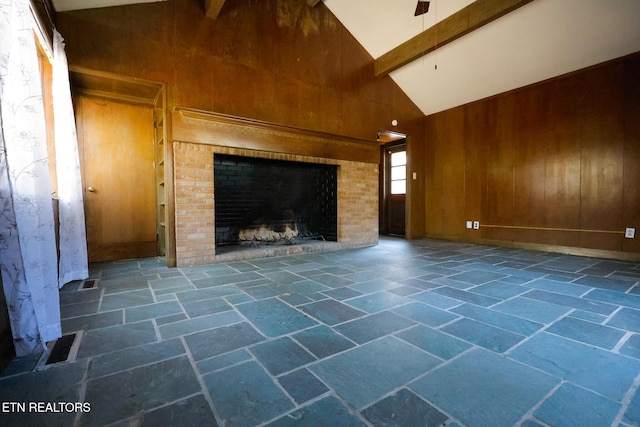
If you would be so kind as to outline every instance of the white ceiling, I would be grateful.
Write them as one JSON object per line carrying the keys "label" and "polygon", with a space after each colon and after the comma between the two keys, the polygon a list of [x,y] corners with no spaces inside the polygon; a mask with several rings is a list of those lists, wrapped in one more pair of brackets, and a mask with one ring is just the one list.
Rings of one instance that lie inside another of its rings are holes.
{"label": "white ceiling", "polygon": [[51,0],[55,10],[59,12],[84,9],[107,7],[139,3],[148,3],[160,1],[167,1],[165,0]]}
{"label": "white ceiling", "polygon": [[[530,3],[475,31],[418,59],[391,73],[391,76],[416,105],[427,115],[560,75],[632,53],[640,51],[640,0],[535,0]],[[324,0],[325,4],[372,56],[376,58],[432,25],[469,4],[472,0],[432,0],[429,11],[425,16],[413,17],[417,0]]]}
{"label": "white ceiling", "polygon": [[[535,0],[521,8],[392,72],[391,77],[421,110],[427,115],[570,72],[629,54],[640,51],[640,0]],[[431,0],[430,11],[425,15],[414,17],[417,0],[323,0],[325,4],[374,59],[378,57],[471,3],[475,0]],[[161,0],[80,0],[52,0],[57,11],[156,1]]]}

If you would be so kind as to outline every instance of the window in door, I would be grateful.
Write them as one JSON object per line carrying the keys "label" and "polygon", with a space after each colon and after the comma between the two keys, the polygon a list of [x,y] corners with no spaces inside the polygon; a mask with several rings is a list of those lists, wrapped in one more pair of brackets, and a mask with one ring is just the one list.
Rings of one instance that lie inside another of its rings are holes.
{"label": "window in door", "polygon": [[390,192],[394,195],[406,194],[406,151],[398,151],[396,152],[392,152],[390,156]]}

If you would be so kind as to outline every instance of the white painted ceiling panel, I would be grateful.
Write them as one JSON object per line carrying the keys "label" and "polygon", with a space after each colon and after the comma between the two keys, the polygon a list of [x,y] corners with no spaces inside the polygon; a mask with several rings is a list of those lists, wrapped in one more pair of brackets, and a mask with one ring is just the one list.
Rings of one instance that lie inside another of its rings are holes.
{"label": "white painted ceiling panel", "polygon": [[[616,58],[640,51],[640,0],[535,0],[530,3],[475,31],[391,73],[392,77],[425,115],[431,114]],[[324,0],[327,6],[363,46],[376,58],[411,37],[415,23],[420,17],[414,17],[415,1],[372,0]],[[367,7],[371,8],[369,15],[394,17],[398,20],[387,19],[384,27],[379,20],[368,28],[354,12]],[[444,18],[439,11],[452,0],[432,0],[427,20],[433,25],[439,2],[438,22]],[[451,13],[471,3],[460,1]],[[406,9],[402,18],[396,9],[401,6]],[[382,43],[380,32],[386,34]],[[342,3],[350,3],[349,9]],[[375,48],[378,43],[384,48]]]}
{"label": "white painted ceiling panel", "polygon": [[128,0],[52,0],[53,5],[55,10],[59,12],[74,10],[88,9],[106,7],[125,5],[139,3],[148,3],[160,1],[167,1],[165,0],[134,0],[136,1]]}

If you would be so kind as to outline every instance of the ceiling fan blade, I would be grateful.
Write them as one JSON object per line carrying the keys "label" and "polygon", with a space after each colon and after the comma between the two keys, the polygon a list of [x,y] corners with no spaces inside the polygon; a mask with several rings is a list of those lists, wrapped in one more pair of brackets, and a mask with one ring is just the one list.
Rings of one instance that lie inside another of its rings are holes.
{"label": "ceiling fan blade", "polygon": [[429,9],[430,1],[427,1],[419,0],[417,4],[414,16],[418,16],[427,13]]}

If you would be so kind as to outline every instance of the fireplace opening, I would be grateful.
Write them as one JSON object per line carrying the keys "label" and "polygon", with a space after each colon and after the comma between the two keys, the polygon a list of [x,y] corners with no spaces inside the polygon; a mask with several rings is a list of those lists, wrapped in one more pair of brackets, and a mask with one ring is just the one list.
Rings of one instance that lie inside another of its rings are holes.
{"label": "fireplace opening", "polygon": [[317,241],[337,241],[337,166],[333,165],[287,161],[221,154],[214,154],[214,180],[216,252],[233,250],[239,247],[256,247],[266,245],[292,245]]}

